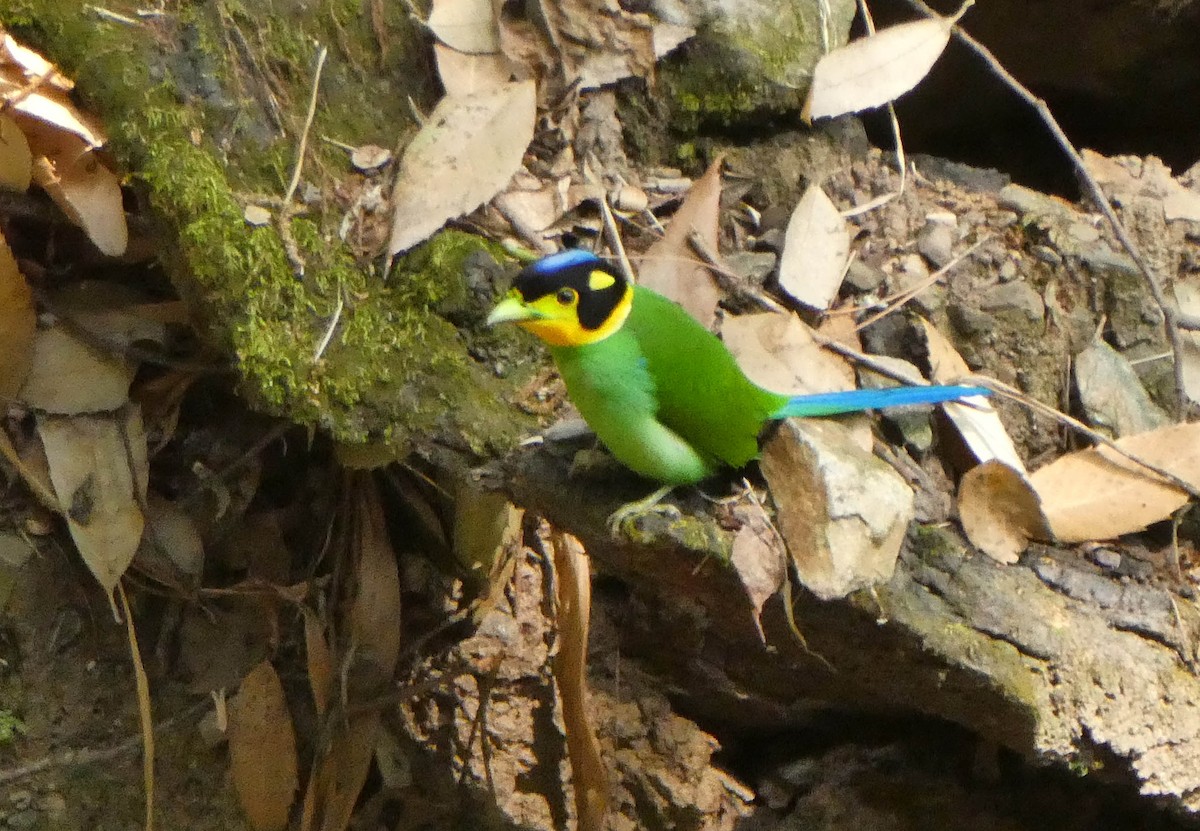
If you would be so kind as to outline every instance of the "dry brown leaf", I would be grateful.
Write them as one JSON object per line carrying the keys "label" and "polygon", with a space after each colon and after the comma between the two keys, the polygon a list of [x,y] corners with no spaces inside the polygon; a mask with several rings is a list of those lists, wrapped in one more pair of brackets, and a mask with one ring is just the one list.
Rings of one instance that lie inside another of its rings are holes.
{"label": "dry brown leaf", "polygon": [[523,155],[533,136],[536,108],[536,92],[533,80],[507,84],[491,90],[465,95],[449,95],[443,98],[403,154],[393,199],[395,208],[389,251],[393,256],[428,238],[447,221],[470,212],[500,192],[521,166]]}
{"label": "dry brown leaf", "polygon": [[1185,186],[1174,176],[1168,166],[1155,156],[1140,157],[1128,156],[1107,157],[1086,148],[1081,153],[1085,166],[1112,201],[1125,206],[1141,196],[1160,201],[1165,219],[1200,222],[1200,193]]}
{"label": "dry brown leaf", "polygon": [[[353,494],[354,549],[357,561],[355,585],[357,593],[352,602],[349,619],[356,656],[370,663],[358,667],[367,670],[378,684],[390,681],[398,659],[400,642],[400,585],[395,553],[392,548],[378,492],[370,475],[359,475],[354,479]],[[328,752],[318,763],[306,789],[301,825],[302,829],[318,828],[322,831],[342,831],[347,827],[366,778],[382,724],[378,711],[372,710],[351,718],[344,729],[333,736]]]}
{"label": "dry brown leaf", "polygon": [[68,93],[74,86],[73,82],[57,71],[52,63],[35,51],[18,43],[11,35],[4,33],[0,41],[0,62],[5,68],[20,72],[27,83],[40,81],[42,89],[46,87]]}
{"label": "dry brown leaf", "polygon": [[[966,403],[949,402],[943,405],[945,411],[978,461],[983,462],[996,459],[1019,471],[1025,471],[1024,464],[993,406],[982,396],[965,399]],[[932,380],[936,383],[946,384],[958,382],[972,374],[969,367],[946,337],[928,321],[920,319],[928,348]]]}
{"label": "dry brown leaf", "polygon": [[549,540],[554,559],[558,636],[554,670],[561,701],[580,831],[602,831],[608,802],[608,775],[593,722],[587,708],[587,647],[590,622],[591,581],[590,560],[582,544],[569,534],[552,533]]}
{"label": "dry brown leaf", "polygon": [[205,562],[204,547],[194,520],[180,505],[155,494],[150,494],[145,505],[148,525],[137,555],[138,568],[155,576],[162,575],[191,587],[198,586]]}
{"label": "dry brown leaf", "polygon": [[[38,132],[38,128],[72,138],[90,150],[102,146],[106,140],[102,129],[88,117],[78,111],[71,102],[66,91],[57,88],[52,84],[40,85],[37,90],[17,102],[12,109],[16,120],[20,123],[36,152],[37,143],[32,133]],[[35,77],[7,64],[0,71],[0,96],[19,96]],[[37,126],[30,129],[30,122],[35,122]]]}
{"label": "dry brown leaf", "polygon": [[881,106],[907,92],[923,79],[943,52],[949,40],[951,29],[957,18],[928,18],[897,25],[830,51],[817,62],[802,116],[807,120],[841,115]]}
{"label": "dry brown leaf", "polygon": [[[50,477],[73,539],[85,563],[110,596],[139,547],[145,521],[141,508],[139,492],[144,487],[145,471],[140,469],[145,457],[145,441],[136,407],[130,407],[127,413],[104,416],[82,416],[66,417],[42,414],[36,421],[49,465]],[[141,450],[134,446],[140,437]]]}
{"label": "dry brown leaf", "polygon": [[434,43],[434,51],[439,76],[447,95],[458,96],[477,93],[497,88],[509,82],[512,76],[512,64],[504,54],[470,54],[453,49],[440,43]]}
{"label": "dry brown leaf", "polygon": [[434,0],[427,24],[434,35],[444,44],[462,53],[475,54],[494,54],[500,51],[499,35],[492,0]]}
{"label": "dry brown leaf", "polygon": [[721,169],[723,159],[719,157],[709,167],[705,174],[692,185],[680,206],[668,224],[663,238],[655,242],[643,255],[638,268],[638,283],[678,303],[707,328],[713,325],[720,296],[717,285],[707,267],[701,263],[688,239],[693,232],[698,234],[710,252],[717,253],[719,244],[719,205],[722,186]]}
{"label": "dry brown leaf", "polygon": [[0,114],[0,187],[24,193],[29,187],[32,180],[32,156],[27,138],[12,117],[6,114]]}
{"label": "dry brown leaf", "polygon": [[280,679],[269,661],[263,660],[243,679],[237,693],[228,703],[228,738],[233,782],[242,807],[255,831],[279,831],[286,827],[298,782],[297,755],[294,729]]}
{"label": "dry brown leaf", "polygon": [[845,359],[819,345],[810,329],[794,314],[764,313],[729,317],[724,321],[721,332],[723,340],[736,359],[743,372],[758,385],[775,392],[796,394],[840,391],[854,389],[854,370]]}
{"label": "dry brown leaf", "polygon": [[651,77],[656,60],[654,31],[649,15],[627,12],[621,4],[602,0],[557,0],[539,5],[550,31],[550,39],[560,56],[559,63],[565,71],[567,84],[577,82],[580,89],[592,89],[611,84],[626,77]]}
{"label": "dry brown leaf", "polygon": [[0,402],[6,402],[16,396],[24,384],[33,364],[36,317],[31,290],[20,271],[5,239],[0,235]]}
{"label": "dry brown leaf", "polygon": [[1037,495],[1024,472],[1012,468],[999,460],[990,460],[974,467],[963,476],[959,487],[958,508],[964,531],[972,545],[996,561],[1006,564],[1015,563],[1032,539],[1051,541],[1053,536]]}
{"label": "dry brown leaf", "polygon": [[820,187],[812,185],[805,192],[790,217],[779,262],[779,285],[787,294],[801,304],[819,310],[827,310],[837,295],[843,281],[849,256],[851,237],[847,224],[838,209]]}
{"label": "dry brown leaf", "polygon": [[316,711],[319,717],[327,712],[334,690],[335,673],[334,658],[325,636],[324,627],[316,612],[304,606],[304,619],[308,677]]}
{"label": "dry brown leaf", "polygon": [[[1030,480],[1042,501],[1043,509],[1056,538],[1066,543],[1108,539],[1142,530],[1153,523],[1169,518],[1173,512],[1188,502],[1187,494],[1107,447],[1098,447],[1066,455],[1033,473]],[[1172,473],[1196,487],[1200,487],[1200,422],[1170,426],[1117,440],[1116,446]]]}
{"label": "dry brown leaf", "polygon": [[80,139],[75,138],[62,153],[51,157],[38,157],[33,164],[33,180],[49,194],[52,199],[74,223],[81,227],[100,251],[109,256],[119,256],[125,252],[128,242],[128,232],[119,180]]}
{"label": "dry brown leaf", "polygon": [[48,413],[69,415],[116,410],[127,401],[129,388],[135,369],[125,361],[103,354],[93,349],[60,324],[37,332],[34,339],[32,366],[18,397],[31,407]]}
{"label": "dry brown leaf", "polygon": [[737,517],[742,523],[733,540],[730,563],[754,611],[754,621],[760,638],[765,643],[766,639],[761,620],[762,610],[768,599],[779,591],[786,577],[787,552],[778,533],[772,526],[764,510],[755,504],[737,510]]}

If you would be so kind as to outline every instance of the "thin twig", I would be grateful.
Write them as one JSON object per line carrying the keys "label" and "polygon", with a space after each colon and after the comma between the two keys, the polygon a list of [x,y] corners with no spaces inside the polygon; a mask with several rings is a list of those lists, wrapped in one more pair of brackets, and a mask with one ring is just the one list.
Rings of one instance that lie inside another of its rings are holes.
{"label": "thin twig", "polygon": [[636,284],[636,277],[625,251],[619,230],[616,225],[614,217],[608,202],[607,193],[599,200],[605,229],[620,264],[624,276],[630,285]]}
{"label": "thin twig", "polygon": [[318,52],[314,76],[306,118],[299,139],[293,173],[283,198],[283,207],[278,216],[279,231],[288,257],[297,276],[303,276],[305,271],[305,262],[291,233],[290,221],[295,212],[293,200],[301,178],[307,146],[308,136],[315,116],[320,82],[328,50],[322,45]]}
{"label": "thin twig", "polygon": [[715,254],[709,247],[703,236],[699,231],[692,229],[687,238],[689,245],[706,265],[723,290],[735,299],[747,304],[757,306],[767,311],[787,313],[787,309],[766,295],[749,286],[741,276],[724,267]]}
{"label": "thin twig", "polygon": [[[1186,412],[1188,403],[1184,383],[1184,345],[1178,324],[1178,314],[1168,302],[1158,277],[1117,216],[1111,204],[1082,158],[1055,118],[1044,100],[1036,96],[1009,72],[987,48],[955,24],[952,31],[954,37],[978,56],[990,70],[1027,104],[1035,110],[1057,143],[1070,160],[1086,190],[1111,226],[1117,239],[1138,267],[1163,317],[1165,330],[1174,355],[1174,371],[1177,400],[1177,416],[1182,418]],[[909,5],[931,17],[941,17],[921,0],[907,0]]]}
{"label": "thin twig", "polygon": [[[124,755],[137,751],[142,747],[143,738],[140,732],[135,736],[131,736],[121,743],[100,748],[86,748],[79,750],[68,750],[50,755],[18,767],[0,771],[0,786],[25,779],[50,769],[82,766],[112,761]],[[207,699],[159,722],[153,728],[155,734],[160,734],[179,722],[193,718],[204,712],[210,704]]]}

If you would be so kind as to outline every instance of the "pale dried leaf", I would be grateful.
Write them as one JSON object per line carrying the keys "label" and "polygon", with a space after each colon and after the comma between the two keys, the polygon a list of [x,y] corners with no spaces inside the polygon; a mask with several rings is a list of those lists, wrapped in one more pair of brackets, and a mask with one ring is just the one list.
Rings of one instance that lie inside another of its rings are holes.
{"label": "pale dried leaf", "polygon": [[959,487],[958,508],[964,531],[972,545],[996,561],[1006,564],[1015,563],[1032,539],[1051,541],[1053,536],[1037,495],[1025,473],[997,460],[990,460],[974,467],[963,476]]}
{"label": "pale dried leaf", "polygon": [[394,255],[428,238],[448,220],[469,213],[501,191],[521,165],[523,155],[533,137],[536,98],[534,81],[521,81],[483,92],[443,98],[403,154],[393,199],[395,208],[389,251]]}
{"label": "pale dried leaf", "polygon": [[[43,87],[13,105],[13,111],[19,123],[25,128],[28,120],[35,122],[45,130],[56,132],[64,138],[68,136],[87,149],[94,149],[103,145],[106,140],[102,129],[74,107],[66,94],[51,87]],[[17,80],[9,73],[4,73],[0,78],[0,95],[10,96],[21,91],[24,85],[23,79]],[[36,155],[38,142],[29,129],[24,130]]]}
{"label": "pale dried leaf", "polygon": [[817,62],[804,112],[806,119],[831,117],[881,106],[907,92],[924,78],[945,49],[954,20],[947,18],[928,18],[894,26],[830,51]]}
{"label": "pale dried leaf", "polygon": [[793,314],[765,313],[727,317],[720,331],[725,344],[735,357],[742,370],[750,379],[763,388],[782,393],[796,394],[840,391],[854,389],[854,370],[845,359],[819,345],[809,327]]}
{"label": "pale dried leaf", "polygon": [[455,556],[460,565],[470,573],[486,580],[493,575],[498,564],[520,539],[522,511],[512,504],[503,493],[482,487],[468,476],[457,483],[454,492],[455,506],[451,539]]}
{"label": "pale dried leaf", "polygon": [[393,158],[390,150],[371,143],[357,147],[352,151],[350,159],[352,165],[355,169],[365,172],[373,171],[387,164]]}
{"label": "pale dried leaf", "polygon": [[246,676],[228,706],[228,736],[233,784],[243,809],[255,831],[279,831],[286,827],[298,782],[297,754],[294,730],[280,679],[269,661],[264,660]]}
{"label": "pale dried leaf", "polygon": [[191,586],[198,585],[205,562],[204,547],[194,519],[178,504],[155,494],[148,497],[146,507],[146,517],[149,527],[144,535],[137,556],[138,566],[141,570],[149,563],[151,569],[167,569],[167,573]]}
{"label": "pale dried leaf", "polygon": [[141,539],[144,521],[137,494],[140,485],[130,460],[136,457],[123,416],[83,416],[65,417],[43,414],[38,417],[37,424],[50,468],[50,477],[73,539],[85,563],[107,593],[111,593],[135,555]]}
{"label": "pale dried leaf", "polygon": [[317,714],[322,717],[327,711],[333,695],[335,678],[335,666],[334,657],[325,636],[325,628],[316,612],[304,606],[304,621],[308,676]]}
{"label": "pale dried leaf", "polygon": [[587,708],[587,649],[590,620],[591,584],[590,560],[581,542],[569,535],[554,533],[550,538],[554,563],[558,635],[554,671],[559,693],[571,767],[576,806],[581,831],[602,831],[608,802],[608,775],[593,722]]}
{"label": "pale dried leaf", "polygon": [[50,195],[52,199],[76,225],[80,226],[100,251],[109,256],[119,256],[124,253],[128,243],[128,233],[119,181],[116,175],[101,163],[93,152],[77,139],[59,154],[52,157],[43,156],[35,159],[33,166],[33,180]]}
{"label": "pale dried leaf", "polygon": [[4,238],[0,235],[0,403],[4,403],[16,396],[24,384],[33,364],[36,318],[31,289],[19,270],[15,259]]}
{"label": "pale dried leaf", "polygon": [[[974,396],[959,402],[946,402],[942,407],[979,463],[996,459],[1019,471],[1025,472],[1025,466],[994,408],[984,396]],[[922,318],[921,323],[926,337],[932,379],[935,383],[946,384],[958,383],[972,374],[970,369],[946,337],[928,321]]]}
{"label": "pale dried leaf", "polygon": [[766,639],[761,620],[762,610],[768,599],[779,591],[786,577],[787,553],[779,534],[772,526],[764,510],[754,504],[745,509],[739,509],[736,515],[743,523],[734,536],[730,563],[747,597],[754,612],[755,625],[761,640],[765,643]]}
{"label": "pale dried leaf", "polygon": [[496,19],[492,0],[434,0],[427,24],[436,37],[444,44],[460,52],[472,54],[490,54],[499,52],[500,46]]}
{"label": "pale dried leaf", "polygon": [[270,210],[263,206],[255,204],[249,204],[244,209],[243,214],[243,218],[246,223],[253,227],[262,227],[267,225],[271,222],[272,214]]}
{"label": "pale dried leaf", "polygon": [[[1151,524],[1165,519],[1189,501],[1187,494],[1107,447],[1098,447],[1066,455],[1033,473],[1029,480],[1041,498],[1044,512],[1057,539],[1066,543],[1108,539],[1142,530]],[[1172,473],[1195,487],[1200,487],[1200,422],[1170,426],[1117,440],[1117,446]]]}
{"label": "pale dried leaf", "polygon": [[378,493],[369,477],[359,478],[355,499],[355,537],[357,568],[357,594],[353,601],[350,618],[359,656],[373,661],[380,670],[382,678],[390,679],[398,658],[400,642],[400,586],[396,556],[392,547]]}
{"label": "pale dried leaf", "polygon": [[471,54],[459,51],[440,43],[434,43],[434,51],[439,76],[447,95],[458,96],[483,92],[500,87],[509,82],[513,74],[511,61],[504,54]]}
{"label": "pale dried leaf", "polygon": [[[1188,398],[1194,402],[1200,402],[1200,332],[1188,331],[1180,331],[1183,348],[1182,363],[1183,389]],[[1200,318],[1200,280],[1193,278],[1189,279],[1182,277],[1173,281],[1170,289],[1173,293],[1179,312]]]}
{"label": "pale dried leaf", "polygon": [[24,133],[8,114],[0,114],[0,187],[24,193],[29,187],[32,180],[32,156],[27,138]]}
{"label": "pale dried leaf", "polygon": [[55,70],[54,65],[37,52],[17,42],[11,35],[5,33],[0,41],[0,63],[20,71],[27,82],[45,78],[46,83],[64,91],[73,89],[73,83]]}
{"label": "pale dried leaf", "polygon": [[693,232],[698,234],[710,252],[717,253],[719,245],[719,212],[721,189],[721,167],[724,160],[719,157],[709,167],[705,174],[692,185],[680,206],[668,224],[663,238],[657,241],[644,253],[638,268],[638,279],[640,284],[678,303],[706,327],[714,323],[720,295],[717,285],[707,267],[700,260],[688,239]]}
{"label": "pale dried leaf", "polygon": [[779,264],[779,283],[781,288],[796,301],[814,309],[827,310],[838,293],[843,280],[849,256],[851,236],[846,222],[837,208],[820,187],[813,185],[807,189],[790,217]]}
{"label": "pale dried leaf", "polygon": [[[381,717],[377,711],[353,718],[345,729],[334,737],[329,752],[322,760],[318,773],[310,779],[310,791],[314,785],[319,789],[314,794],[312,814],[321,819],[315,827],[323,831],[345,831],[348,827],[370,768],[375,749],[382,726]],[[306,794],[306,814],[308,811],[308,798]]]}
{"label": "pale dried leaf", "polygon": [[50,413],[66,415],[117,410],[127,401],[129,388],[135,369],[125,361],[97,352],[61,325],[55,325],[37,332],[34,339],[32,367],[18,396],[29,406]]}

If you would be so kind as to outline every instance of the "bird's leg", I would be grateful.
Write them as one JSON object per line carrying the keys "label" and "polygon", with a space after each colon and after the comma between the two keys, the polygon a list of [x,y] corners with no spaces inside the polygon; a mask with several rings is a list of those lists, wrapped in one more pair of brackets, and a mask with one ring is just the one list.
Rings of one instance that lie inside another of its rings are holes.
{"label": "bird's leg", "polygon": [[678,516],[679,512],[675,506],[658,504],[673,490],[674,486],[667,485],[659,488],[643,499],[624,504],[610,515],[608,522],[610,533],[613,537],[619,537],[624,524],[641,516],[651,513],[661,513]]}

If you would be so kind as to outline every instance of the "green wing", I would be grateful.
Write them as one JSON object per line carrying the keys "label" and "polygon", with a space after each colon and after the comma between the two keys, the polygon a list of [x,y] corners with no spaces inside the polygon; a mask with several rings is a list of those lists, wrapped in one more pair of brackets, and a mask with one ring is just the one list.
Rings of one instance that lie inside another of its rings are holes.
{"label": "green wing", "polygon": [[758,436],[769,417],[788,401],[788,397],[762,390],[746,378],[723,343],[675,303],[648,289],[637,287],[630,315],[624,326],[636,339],[655,387],[658,420],[685,440],[704,456],[734,467],[741,467],[759,455]]}

